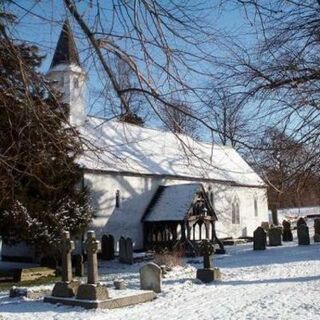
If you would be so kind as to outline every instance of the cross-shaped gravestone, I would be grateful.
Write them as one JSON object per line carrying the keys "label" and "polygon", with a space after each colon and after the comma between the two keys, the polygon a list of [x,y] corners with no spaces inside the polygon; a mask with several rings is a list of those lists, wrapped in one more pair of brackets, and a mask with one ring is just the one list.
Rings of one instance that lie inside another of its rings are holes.
{"label": "cross-shaped gravestone", "polygon": [[74,249],[74,242],[70,240],[70,235],[69,231],[64,231],[62,235],[62,281],[68,282],[72,281],[72,270],[71,253]]}
{"label": "cross-shaped gravestone", "polygon": [[88,268],[87,273],[88,280],[87,283],[90,284],[97,284],[98,282],[98,268],[97,253],[99,249],[100,245],[100,241],[96,240],[96,236],[94,231],[88,231],[87,234],[87,239],[85,245],[86,246],[87,258],[88,259],[87,264]]}
{"label": "cross-shaped gravestone", "polygon": [[206,269],[210,269],[211,267],[211,256],[214,252],[214,247],[208,239],[204,239],[206,240],[202,240],[199,250],[201,255],[203,256],[203,268]]}
{"label": "cross-shaped gravestone", "polygon": [[211,255],[215,252],[214,247],[212,243],[207,239],[202,241],[199,248],[200,253],[203,257],[203,269],[198,269],[197,272],[197,279],[198,279],[205,283],[221,279],[221,274],[219,268],[212,268],[211,263]]}

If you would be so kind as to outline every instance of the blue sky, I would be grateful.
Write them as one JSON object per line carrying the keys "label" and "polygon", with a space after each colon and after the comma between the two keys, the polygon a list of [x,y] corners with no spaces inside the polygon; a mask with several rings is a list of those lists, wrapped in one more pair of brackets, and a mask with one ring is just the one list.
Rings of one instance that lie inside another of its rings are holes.
{"label": "blue sky", "polygon": [[[17,0],[11,7],[12,11],[16,14],[18,18],[17,31],[16,35],[18,39],[29,41],[39,46],[42,53],[46,55],[42,68],[43,73],[48,70],[61,29],[62,24],[65,18],[68,14],[65,9],[61,0]],[[206,12],[207,18],[208,28],[212,27],[226,33],[247,44],[251,44],[254,40],[253,36],[248,35],[248,22],[243,12],[238,8],[233,8],[229,7],[222,11],[218,9]],[[101,90],[100,85],[101,81],[93,67],[93,62],[88,56],[88,45],[81,31],[73,20],[69,19],[76,38],[77,45],[81,58],[82,62],[88,73],[88,88],[87,96],[90,113],[96,113],[101,109],[101,105],[92,103],[96,98],[96,91]],[[208,79],[196,76],[186,73],[185,76],[192,85],[203,86]],[[226,54],[226,51],[222,51],[219,46],[214,46],[208,44],[206,49],[212,52],[217,56]],[[89,21],[94,18],[90,15],[91,9],[88,5],[89,1],[83,1],[81,7],[86,16]],[[204,71],[210,70],[210,66],[206,63],[202,62],[197,62],[196,67]],[[105,20],[112,18],[108,7],[106,11]],[[134,48],[130,48],[130,44],[121,44],[129,50],[135,50]],[[192,97],[189,103],[196,104]],[[190,47],[185,47],[186,50],[194,50]],[[191,1],[189,3],[197,3],[197,1]],[[154,126],[159,124],[153,121]],[[178,47],[181,44],[177,43]]]}

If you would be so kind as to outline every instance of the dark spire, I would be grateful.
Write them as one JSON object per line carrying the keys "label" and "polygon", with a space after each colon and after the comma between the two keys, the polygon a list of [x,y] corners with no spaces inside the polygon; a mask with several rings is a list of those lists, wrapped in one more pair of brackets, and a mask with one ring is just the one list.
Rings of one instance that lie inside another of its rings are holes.
{"label": "dark spire", "polygon": [[51,65],[50,69],[58,65],[63,64],[75,64],[80,66],[80,61],[78,52],[76,47],[75,42],[71,28],[68,19],[66,19],[63,25],[61,33],[57,44]]}

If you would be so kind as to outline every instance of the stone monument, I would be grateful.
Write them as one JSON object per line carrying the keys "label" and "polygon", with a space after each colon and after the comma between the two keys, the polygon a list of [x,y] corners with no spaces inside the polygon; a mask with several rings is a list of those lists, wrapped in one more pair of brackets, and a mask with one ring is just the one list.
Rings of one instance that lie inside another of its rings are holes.
{"label": "stone monument", "polygon": [[129,238],[120,237],[119,242],[119,262],[127,264],[132,264],[134,263],[133,252],[133,244],[132,239],[128,237]]}
{"label": "stone monument", "polygon": [[285,220],[283,220],[282,225],[283,225],[282,238],[284,242],[291,241],[293,241],[293,235],[291,229],[291,225],[289,221]]}
{"label": "stone monument", "polygon": [[199,249],[200,255],[204,256],[203,257],[203,269],[199,269],[198,268],[196,277],[203,282],[206,283],[212,282],[212,281],[221,279],[221,274],[219,268],[212,268],[211,261],[211,257],[214,252],[214,247],[211,242],[207,239],[201,241],[201,243]]}
{"label": "stone monument", "polygon": [[314,222],[314,242],[320,242],[320,219],[315,219]]}
{"label": "stone monument", "polygon": [[297,221],[297,230],[299,226],[303,224],[304,225],[306,225],[306,222],[304,218],[302,217],[300,217]]}
{"label": "stone monument", "polygon": [[298,244],[301,245],[310,245],[310,241],[309,230],[308,226],[305,224],[300,224],[297,229],[298,240]]}
{"label": "stone monument", "polygon": [[157,293],[160,293],[161,291],[162,275],[162,271],[160,267],[156,264],[152,262],[145,264],[139,271],[140,275],[140,286],[141,290],[152,290]]}
{"label": "stone monument", "polygon": [[100,242],[96,240],[95,231],[87,231],[87,239],[85,243],[86,250],[87,254],[87,284],[83,284],[79,286],[77,294],[77,299],[84,300],[105,300],[109,298],[108,292],[105,286],[103,286],[99,283],[98,274],[98,266],[97,253],[99,249]]}
{"label": "stone monument", "polygon": [[269,242],[269,246],[280,246],[282,245],[281,238],[282,232],[282,228],[280,227],[271,227],[268,232]]}
{"label": "stone monument", "polygon": [[253,238],[253,249],[256,250],[265,250],[266,248],[266,233],[263,227],[259,227],[254,231]]}
{"label": "stone monument", "polygon": [[52,296],[57,297],[71,297],[75,296],[80,285],[80,281],[74,281],[72,278],[72,272],[71,253],[74,249],[74,242],[70,238],[70,234],[68,231],[64,231],[62,235],[62,281],[56,283],[54,287],[52,292]]}
{"label": "stone monument", "polygon": [[101,241],[101,259],[106,260],[113,260],[114,258],[114,237],[110,234],[105,234],[107,235],[103,235]]}

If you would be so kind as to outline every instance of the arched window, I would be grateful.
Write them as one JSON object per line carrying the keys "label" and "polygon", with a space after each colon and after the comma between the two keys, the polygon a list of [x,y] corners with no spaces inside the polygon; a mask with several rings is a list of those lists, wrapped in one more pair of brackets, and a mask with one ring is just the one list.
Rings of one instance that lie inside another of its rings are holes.
{"label": "arched window", "polygon": [[116,208],[120,208],[120,191],[118,190],[116,190],[115,204]]}
{"label": "arched window", "polygon": [[181,238],[181,229],[182,231],[181,226],[182,225],[178,224],[176,230],[177,236],[177,240],[180,240]]}
{"label": "arched window", "polygon": [[213,209],[214,207],[214,193],[211,189],[210,194],[210,198],[209,198],[211,206],[212,206]]}
{"label": "arched window", "polygon": [[254,214],[256,218],[258,215],[258,201],[256,196],[254,199]]}
{"label": "arched window", "polygon": [[201,240],[200,237],[200,227],[198,223],[197,222],[194,226],[194,240]]}
{"label": "arched window", "polygon": [[239,202],[238,198],[234,198],[232,202],[232,224],[240,224],[240,209]]}

